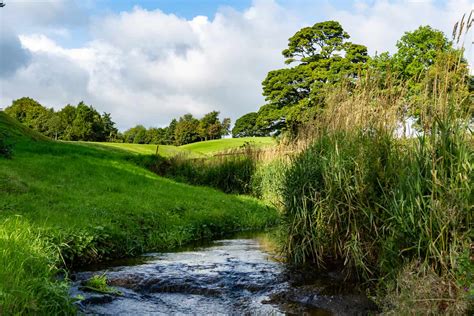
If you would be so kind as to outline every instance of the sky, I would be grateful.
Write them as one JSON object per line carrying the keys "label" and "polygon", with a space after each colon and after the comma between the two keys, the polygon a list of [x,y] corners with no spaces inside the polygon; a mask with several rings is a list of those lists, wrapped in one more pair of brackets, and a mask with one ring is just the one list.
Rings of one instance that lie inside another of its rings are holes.
{"label": "sky", "polygon": [[[136,1],[112,0],[2,0],[7,5],[0,9],[0,107],[5,108],[14,100],[26,96],[32,97],[45,106],[59,109],[68,104],[75,105],[81,101],[93,106],[100,112],[109,112],[121,131],[141,123],[148,127],[164,127],[174,118],[189,112],[197,117],[214,110],[221,111],[221,117],[229,117],[234,121],[245,113],[255,111],[266,102],[262,94],[261,83],[269,71],[285,67],[281,51],[286,48],[288,38],[301,28],[321,21],[338,20],[349,34],[352,42],[368,46],[370,55],[386,51],[394,53],[396,42],[405,32],[414,30],[421,25],[430,25],[450,36],[454,23],[473,8],[472,0],[335,0],[148,0]],[[467,57],[473,65],[472,33],[466,40]]]}

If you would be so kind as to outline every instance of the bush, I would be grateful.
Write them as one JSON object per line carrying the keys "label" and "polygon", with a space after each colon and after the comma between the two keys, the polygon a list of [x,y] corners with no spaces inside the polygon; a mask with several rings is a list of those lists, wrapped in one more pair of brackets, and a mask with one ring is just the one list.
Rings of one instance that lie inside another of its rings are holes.
{"label": "bush", "polygon": [[2,135],[0,135],[0,156],[9,159],[11,159],[13,154],[13,146],[12,144],[7,142],[6,139],[6,137],[2,137]]}

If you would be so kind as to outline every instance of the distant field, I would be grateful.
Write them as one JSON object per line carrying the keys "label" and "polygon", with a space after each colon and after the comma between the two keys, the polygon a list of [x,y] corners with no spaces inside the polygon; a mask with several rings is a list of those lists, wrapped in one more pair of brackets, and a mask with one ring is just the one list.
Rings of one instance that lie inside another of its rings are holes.
{"label": "distant field", "polygon": [[[104,146],[132,152],[140,154],[156,154],[157,145],[153,144],[140,144],[120,143],[98,142],[81,142],[81,143],[89,146],[98,147],[102,147]],[[166,157],[173,156],[179,153],[185,153],[188,151],[183,150],[178,147],[170,145],[159,145],[159,154]],[[192,154],[191,151],[187,153]]]}
{"label": "distant field", "polygon": [[186,150],[207,155],[235,148],[238,148],[246,143],[250,143],[257,147],[262,147],[271,146],[275,144],[275,140],[270,137],[246,137],[244,138],[231,138],[214,140],[194,143],[185,145],[178,147],[182,150]]}
{"label": "distant field", "polygon": [[[181,146],[163,145],[159,145],[158,148],[159,154],[166,157],[172,156],[180,153],[187,154],[191,156],[204,156],[211,155],[215,153],[235,148],[238,148],[246,143],[250,143],[257,147],[263,147],[275,145],[275,140],[270,137],[246,137],[244,138],[230,138],[199,142]],[[156,154],[157,145],[151,144],[110,143],[105,142],[80,142],[88,146],[99,147],[105,146],[141,154]]]}

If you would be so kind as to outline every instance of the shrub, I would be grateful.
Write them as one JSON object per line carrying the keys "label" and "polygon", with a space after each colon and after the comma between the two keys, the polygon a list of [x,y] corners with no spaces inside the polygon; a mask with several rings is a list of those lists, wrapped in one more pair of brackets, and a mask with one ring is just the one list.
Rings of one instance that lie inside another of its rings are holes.
{"label": "shrub", "polygon": [[7,142],[6,137],[2,137],[2,135],[0,135],[0,156],[8,159],[12,158],[13,152],[13,146],[12,144]]}

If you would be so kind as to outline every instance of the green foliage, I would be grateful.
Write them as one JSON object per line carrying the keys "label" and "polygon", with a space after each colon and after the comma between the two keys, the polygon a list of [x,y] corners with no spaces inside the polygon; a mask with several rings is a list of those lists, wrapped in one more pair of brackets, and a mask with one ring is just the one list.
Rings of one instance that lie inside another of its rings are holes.
{"label": "green foliage", "polygon": [[123,137],[124,141],[125,142],[129,143],[144,144],[146,139],[147,129],[142,125],[138,125],[134,127],[129,129],[123,133]]}
{"label": "green foliage", "polygon": [[30,98],[24,97],[13,101],[11,106],[5,108],[5,113],[14,118],[20,122],[28,127],[43,133],[45,127],[44,125],[48,118],[48,110],[36,101]]}
{"label": "green foliage", "polygon": [[138,125],[124,132],[123,137],[125,143],[148,144],[175,145],[179,146],[205,140],[219,139],[223,136],[229,134],[230,122],[230,118],[225,118],[220,122],[218,118],[219,112],[212,111],[199,120],[195,118],[190,114],[186,114],[180,117],[179,120],[173,119],[168,127],[160,128],[152,128],[146,129],[143,125]]}
{"label": "green foliage", "polygon": [[189,159],[188,157],[176,156],[169,158],[153,155],[147,155],[131,156],[130,159],[136,163],[143,166],[159,175],[171,178],[177,181],[195,185],[209,186],[220,190],[226,193],[243,194],[249,194],[252,190],[251,182],[256,168],[256,161],[249,150],[247,152],[208,158],[199,158]]}
{"label": "green foliage", "polygon": [[5,315],[25,314],[48,315],[72,314],[75,312],[69,297],[67,283],[57,278],[59,271],[57,267],[60,263],[60,257],[57,248],[45,241],[42,235],[24,218],[18,217],[3,217],[0,221],[0,258],[0,314]]}
{"label": "green foliage", "polygon": [[195,118],[190,114],[186,114],[180,117],[176,126],[175,133],[175,144],[179,146],[182,145],[198,141],[200,137],[198,129],[199,125],[199,120]]}
{"label": "green foliage", "polygon": [[162,175],[173,178],[178,181],[196,185],[200,185],[209,186],[220,190],[226,193],[243,194],[250,194],[252,189],[250,184],[253,175],[255,171],[256,163],[251,156],[241,156],[240,155],[209,159],[189,159],[171,158],[165,171]]}
{"label": "green foliage", "polygon": [[256,123],[258,115],[256,112],[251,112],[244,115],[236,120],[234,127],[232,130],[232,137],[237,138],[242,137],[261,136],[265,136],[265,133],[263,133],[257,129]]}
{"label": "green foliage", "polygon": [[[410,106],[419,110],[420,123],[423,128],[419,135],[411,139],[396,137],[400,118],[405,108],[407,95],[399,92],[396,85],[391,92],[387,83],[381,85],[367,80],[349,89],[338,87],[331,98],[331,105],[316,126],[311,145],[294,159],[286,174],[283,189],[285,227],[287,235],[285,250],[289,258],[295,263],[314,262],[320,268],[336,265],[343,267],[346,272],[369,282],[378,278],[383,287],[387,281],[395,281],[397,287],[404,287],[402,295],[411,295],[410,289],[416,288],[416,284],[398,279],[405,269],[412,273],[407,264],[415,263],[430,270],[426,274],[419,270],[419,278],[433,278],[432,286],[450,283],[439,291],[429,288],[416,294],[443,293],[434,299],[436,311],[441,312],[449,303],[451,311],[455,302],[465,300],[459,285],[473,270],[473,265],[465,266],[464,252],[472,243],[472,207],[474,201],[472,193],[474,152],[471,133],[468,128],[471,116],[467,110],[472,107],[472,100],[466,97],[468,88],[463,64],[459,62],[459,54],[439,54],[433,65],[423,76],[424,94],[418,96]],[[417,299],[425,302],[433,297],[417,297],[409,306],[424,306]],[[467,288],[472,287],[472,280],[462,284]]]}
{"label": "green foliage", "polygon": [[53,109],[47,109],[33,99],[25,97],[13,101],[11,106],[5,108],[5,113],[14,118],[24,125],[53,139],[92,141],[109,141],[117,139],[117,131],[109,113],[105,113],[101,116],[92,106],[88,106],[81,101],[76,107],[68,105],[56,113]]}
{"label": "green foliage", "polygon": [[12,144],[7,142],[7,138],[0,134],[0,157],[3,157],[8,159],[12,158],[13,152],[13,146]]}
{"label": "green foliage", "polygon": [[44,140],[34,132],[30,131],[0,112],[0,134],[8,132],[15,147],[15,160],[0,159],[0,285],[0,314],[73,314],[65,281],[57,279],[57,268],[63,265],[69,267],[113,258],[137,255],[142,252],[167,250],[201,238],[211,238],[239,230],[264,228],[275,224],[279,214],[275,210],[250,197],[226,195],[214,189],[190,186],[159,177],[128,159],[130,153],[79,143],[52,142]]}
{"label": "green foliage", "polygon": [[107,278],[105,274],[102,275],[93,275],[90,279],[86,280],[86,281],[82,288],[86,290],[102,293],[106,294],[121,295],[122,295],[122,293],[116,289],[107,285]]}
{"label": "green foliage", "polygon": [[448,52],[453,50],[452,43],[448,41],[443,32],[434,29],[429,26],[420,26],[417,30],[410,32],[406,32],[397,43],[397,51],[394,56],[395,64],[395,69],[402,75],[404,79],[416,78],[425,72],[432,65],[433,65],[438,55],[443,52]]}
{"label": "green foliage", "polygon": [[320,58],[330,58],[334,52],[344,49],[344,40],[348,39],[349,35],[343,29],[339,22],[333,21],[327,21],[325,22],[317,23],[311,27],[306,27],[297,32],[289,39],[288,48],[282,52],[283,56],[287,58],[286,63],[291,63],[295,61],[295,58],[299,58],[300,61],[307,63]]}
{"label": "green foliage", "polygon": [[365,68],[365,64],[369,59],[366,46],[348,42],[349,36],[337,21],[325,21],[302,29],[289,39],[288,48],[283,51],[283,55],[286,59],[286,64],[297,63],[294,67],[270,71],[262,83],[264,95],[268,103],[260,108],[256,120],[255,130],[262,135],[278,134],[285,130],[293,135],[301,124],[315,118],[320,108],[324,108],[325,100],[325,89],[328,85],[332,85],[344,78],[357,79],[361,70]]}
{"label": "green foliage", "polygon": [[287,170],[290,166],[290,162],[286,159],[280,157],[267,162],[262,162],[257,165],[256,170],[252,178],[252,194],[262,200],[271,203],[277,207],[282,209],[283,203],[281,192],[284,188],[285,178]]}

